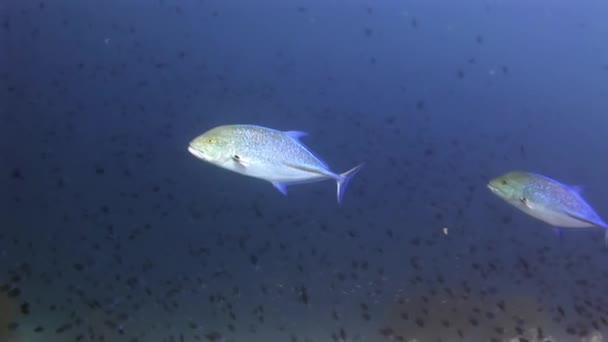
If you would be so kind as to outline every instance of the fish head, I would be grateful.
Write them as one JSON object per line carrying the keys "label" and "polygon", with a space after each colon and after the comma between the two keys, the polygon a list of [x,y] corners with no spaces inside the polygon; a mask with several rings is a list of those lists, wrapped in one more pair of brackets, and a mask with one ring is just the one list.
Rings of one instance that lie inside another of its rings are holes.
{"label": "fish head", "polygon": [[525,188],[529,182],[530,177],[527,173],[518,171],[510,172],[495,178],[490,181],[487,186],[493,193],[507,201],[516,203],[521,201],[524,195]]}
{"label": "fish head", "polygon": [[210,130],[194,138],[189,144],[188,151],[196,157],[200,159],[211,163],[218,164],[228,159],[230,159],[233,153],[232,148],[233,142],[233,138],[230,131],[221,126]]}

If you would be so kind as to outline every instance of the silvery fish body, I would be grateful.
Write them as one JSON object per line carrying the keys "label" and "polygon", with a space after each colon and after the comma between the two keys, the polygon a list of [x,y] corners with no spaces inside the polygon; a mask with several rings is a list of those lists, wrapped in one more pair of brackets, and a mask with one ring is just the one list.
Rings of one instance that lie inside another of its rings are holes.
{"label": "silvery fish body", "polygon": [[608,226],[582,196],[580,187],[567,185],[542,175],[527,172],[513,171],[489,181],[488,187],[491,191],[508,202],[531,216],[541,220],[557,228],[574,228],[599,227],[608,229]]}
{"label": "silvery fish body", "polygon": [[359,165],[341,174],[334,173],[327,165],[317,157],[304,145],[298,140],[307,133],[296,131],[282,131],[255,125],[224,125],[212,129],[193,139],[187,149],[198,158],[218,166],[244,175],[269,181],[283,194],[287,193],[286,186],[292,184],[307,183],[330,179],[336,180],[338,203],[342,200],[345,188],[350,180],[363,165]]}

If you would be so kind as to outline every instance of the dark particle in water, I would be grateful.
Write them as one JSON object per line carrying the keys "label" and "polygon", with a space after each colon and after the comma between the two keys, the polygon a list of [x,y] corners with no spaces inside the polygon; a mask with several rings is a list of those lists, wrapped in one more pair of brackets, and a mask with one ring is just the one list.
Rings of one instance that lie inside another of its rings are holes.
{"label": "dark particle in water", "polygon": [[304,304],[308,304],[309,300],[308,292],[306,287],[302,286],[299,290],[299,300]]}
{"label": "dark particle in water", "polygon": [[424,100],[418,100],[416,103],[416,109],[421,111],[425,109],[426,108],[426,104]]}
{"label": "dark particle in water", "polygon": [[21,294],[21,290],[18,288],[12,288],[7,294],[10,298],[14,298],[19,296]]}
{"label": "dark particle in water", "polygon": [[11,173],[11,177],[14,179],[19,180],[24,180],[23,175],[20,169],[15,167]]}
{"label": "dark particle in water", "polygon": [[28,302],[24,302],[21,306],[20,308],[23,315],[29,315],[30,311],[30,304]]}

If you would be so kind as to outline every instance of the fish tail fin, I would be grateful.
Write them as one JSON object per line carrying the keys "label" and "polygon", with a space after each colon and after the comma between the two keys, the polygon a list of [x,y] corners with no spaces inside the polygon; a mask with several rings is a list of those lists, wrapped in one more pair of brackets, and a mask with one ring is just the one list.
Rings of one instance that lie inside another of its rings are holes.
{"label": "fish tail fin", "polygon": [[364,165],[363,163],[362,163],[343,173],[338,176],[341,176],[337,180],[337,199],[338,203],[341,203],[344,193],[349,183],[354,176]]}

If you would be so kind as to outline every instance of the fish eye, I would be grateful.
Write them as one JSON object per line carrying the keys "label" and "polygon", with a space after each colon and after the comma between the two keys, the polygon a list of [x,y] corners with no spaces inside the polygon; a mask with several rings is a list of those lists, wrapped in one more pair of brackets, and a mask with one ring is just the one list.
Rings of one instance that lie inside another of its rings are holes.
{"label": "fish eye", "polygon": [[211,144],[215,144],[216,142],[216,140],[212,138],[208,138],[210,139],[207,139],[207,143]]}
{"label": "fish eye", "polygon": [[502,180],[501,183],[503,185],[507,185],[507,181],[506,180]]}

